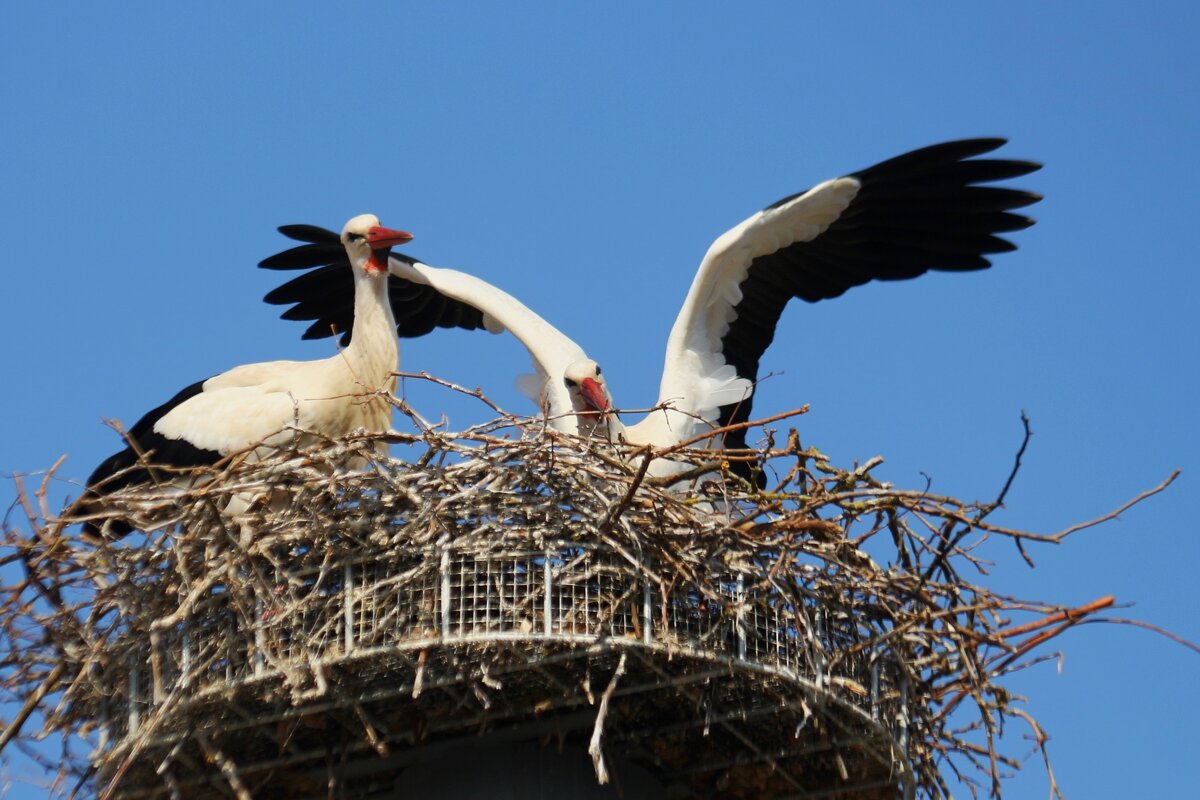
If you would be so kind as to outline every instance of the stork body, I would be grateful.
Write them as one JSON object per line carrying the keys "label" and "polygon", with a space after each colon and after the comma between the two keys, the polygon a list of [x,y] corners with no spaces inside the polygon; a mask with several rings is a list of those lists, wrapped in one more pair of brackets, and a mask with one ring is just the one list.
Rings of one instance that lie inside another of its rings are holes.
{"label": "stork body", "polygon": [[[761,356],[772,342],[782,310],[793,297],[812,302],[832,298],[868,281],[909,279],[931,271],[970,271],[990,267],[988,255],[1016,249],[998,234],[1027,228],[1034,220],[1013,211],[1039,201],[1038,194],[988,184],[1028,174],[1040,166],[1027,161],[977,158],[1003,145],[1003,139],[975,139],[950,142],[917,150],[780,200],[716,238],[704,256],[668,338],[656,412],[626,428],[611,412],[611,398],[599,367],[576,343],[503,291],[462,273],[429,267],[412,259],[390,259],[393,282],[425,286],[479,309],[489,330],[507,329],[520,340],[533,358],[536,374],[518,379],[518,385],[547,411],[557,428],[585,434],[604,433],[632,444],[671,446],[715,427],[748,419]],[[291,305],[284,318],[314,320],[304,337],[317,338],[335,328],[348,336],[354,321],[334,292],[313,290],[339,269],[338,259],[327,259],[332,233],[308,226],[288,226],[280,231],[310,243],[265,260],[260,266],[276,269],[320,267],[268,293],[267,302]],[[744,447],[744,431],[727,435],[725,446]]]}
{"label": "stork body", "polygon": [[[128,445],[100,464],[88,480],[86,499],[127,486],[161,480],[157,470],[144,464],[187,468],[213,464],[228,455],[246,450],[248,458],[257,459],[280,445],[308,446],[318,439],[339,436],[356,430],[385,431],[390,427],[391,406],[386,394],[393,390],[399,355],[396,324],[389,298],[387,260],[390,247],[411,240],[411,234],[382,228],[374,215],[362,215],[349,221],[339,239],[348,262],[343,268],[353,274],[353,314],[358,323],[354,341],[329,358],[313,361],[277,361],[243,365],[187,387],[167,402],[144,415],[126,434]],[[107,533],[119,537],[132,530],[124,520],[112,520]],[[91,521],[84,526],[84,533],[94,536],[102,531]]]}

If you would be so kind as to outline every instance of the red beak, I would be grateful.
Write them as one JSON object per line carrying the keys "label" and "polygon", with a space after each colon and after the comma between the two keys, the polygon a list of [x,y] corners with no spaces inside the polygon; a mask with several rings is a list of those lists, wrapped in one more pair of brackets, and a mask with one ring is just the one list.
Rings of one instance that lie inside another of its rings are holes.
{"label": "red beak", "polygon": [[391,247],[404,244],[410,241],[414,238],[411,233],[376,226],[369,229],[367,237],[367,242],[373,250],[385,250]]}
{"label": "red beak", "polygon": [[609,406],[607,398],[603,389],[597,381],[591,378],[584,378],[580,384],[580,392],[583,397],[589,406],[596,411],[603,413],[609,411]]}

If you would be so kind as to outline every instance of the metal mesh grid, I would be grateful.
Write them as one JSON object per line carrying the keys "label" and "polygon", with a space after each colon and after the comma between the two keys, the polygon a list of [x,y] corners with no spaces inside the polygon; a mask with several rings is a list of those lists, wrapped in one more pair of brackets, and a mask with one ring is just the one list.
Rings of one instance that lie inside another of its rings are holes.
{"label": "metal mesh grid", "polygon": [[[469,673],[453,654],[472,647],[488,647],[494,660],[471,690],[488,712],[489,725],[504,717],[541,713],[519,698],[564,697],[578,703],[579,659],[612,670],[611,646],[638,648],[646,676],[642,685],[625,690],[652,695],[644,713],[626,706],[630,742],[637,742],[639,725],[656,732],[652,738],[688,740],[698,730],[755,754],[756,763],[794,756],[817,745],[796,738],[797,722],[779,723],[780,714],[806,719],[810,708],[836,709],[833,697],[859,714],[833,741],[873,742],[884,751],[905,738],[907,713],[894,668],[869,654],[828,664],[829,624],[813,607],[797,607],[769,585],[751,584],[751,574],[723,574],[691,581],[660,584],[652,564],[636,564],[598,544],[556,543],[534,548],[489,550],[476,545],[453,544],[370,559],[359,558],[288,568],[288,553],[276,553],[241,579],[254,586],[252,608],[234,607],[218,582],[198,601],[192,614],[152,636],[150,653],[131,653],[127,672],[107,675],[109,701],[101,711],[101,748],[110,754],[148,740],[168,749],[187,738],[186,728],[159,713],[172,696],[183,703],[172,711],[180,721],[192,719],[205,703],[229,703],[232,697],[245,696],[247,727],[304,718],[303,702],[339,696],[340,670],[354,676],[352,706],[383,703],[374,714],[410,706],[425,685],[446,692]],[[269,713],[248,710],[256,697],[294,697]],[[728,717],[746,730],[715,735],[708,728]],[[844,639],[854,632],[839,623],[832,638]],[[408,694],[399,707],[383,699]],[[272,758],[244,753],[242,762]],[[711,710],[695,719],[697,704]],[[785,697],[810,699],[782,704]]]}
{"label": "metal mesh grid", "polygon": [[533,633],[537,623],[537,595],[541,590],[541,582],[538,578],[535,561],[539,556],[532,553],[491,553],[477,554],[469,552],[444,551],[439,599],[443,617],[443,637],[467,637],[506,633]]}
{"label": "metal mesh grid", "polygon": [[[410,636],[429,637],[436,633],[435,605],[438,588],[435,581],[429,580],[408,581],[402,564],[369,560],[352,566],[346,578],[350,612],[350,648],[367,648],[392,645],[399,641],[398,632],[408,632]],[[407,573],[415,570],[421,575],[422,558],[418,557],[408,567]]]}
{"label": "metal mesh grid", "polygon": [[543,629],[556,634],[578,636],[638,638],[641,626],[636,608],[644,594],[642,583],[629,574],[628,568],[623,570],[592,550],[576,547],[544,558],[544,579],[551,602],[547,609],[547,623]]}
{"label": "metal mesh grid", "polygon": [[[258,584],[254,609],[231,608],[217,584],[192,616],[154,636],[150,657],[132,653],[129,671],[110,685],[108,742],[135,732],[149,710],[182,684],[191,691],[234,686],[250,679],[362,655],[382,649],[400,649],[430,643],[494,638],[588,640],[611,638],[778,671],[824,685],[853,699],[865,687],[862,705],[880,719],[893,721],[903,708],[879,713],[880,697],[895,697],[897,680],[889,666],[869,656],[839,659],[834,676],[827,660],[830,621],[808,617],[821,612],[798,608],[767,587],[746,588],[746,576],[723,574],[709,581],[663,587],[622,558],[599,547],[571,543],[535,549],[492,552],[449,546],[390,560],[357,561],[289,571],[273,567]],[[837,639],[853,633],[839,624]]]}
{"label": "metal mesh grid", "polygon": [[765,604],[745,604],[740,619],[746,630],[746,648],[741,657],[756,661],[770,663],[793,672],[800,668],[802,641],[798,630],[794,604],[781,603],[777,598],[769,598]]}

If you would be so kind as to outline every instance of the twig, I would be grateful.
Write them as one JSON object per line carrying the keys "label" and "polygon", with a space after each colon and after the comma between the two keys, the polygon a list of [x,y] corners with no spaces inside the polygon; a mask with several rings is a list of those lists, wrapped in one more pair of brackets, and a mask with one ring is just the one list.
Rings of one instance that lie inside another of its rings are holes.
{"label": "twig", "polygon": [[1163,628],[1144,621],[1132,619],[1109,617],[1092,620],[1084,620],[1083,623],[1101,623],[1127,625],[1143,628],[1165,637],[1187,648],[1200,655],[1200,646]]}
{"label": "twig", "polygon": [[707,430],[674,445],[654,451],[657,457],[664,457],[673,454],[690,447],[696,443],[708,440],[717,436],[724,436],[729,433],[748,429],[754,427],[761,427],[768,424],[808,413],[810,408],[807,404],[797,408],[756,420],[732,424]]}
{"label": "twig", "polygon": [[592,758],[597,777],[598,783],[602,785],[609,783],[609,775],[606,767],[601,744],[602,740],[604,723],[607,715],[610,699],[615,691],[619,678],[624,674],[627,653],[622,652],[617,666],[606,688],[601,697],[593,730],[589,745],[588,751]]}
{"label": "twig", "polygon": [[239,776],[236,764],[219,749],[214,746],[205,734],[196,732],[195,737],[208,757],[217,765],[221,773],[229,784],[239,800],[253,800],[251,794]]}
{"label": "twig", "polygon": [[1078,607],[1070,609],[1066,609],[1050,614],[1039,620],[1005,629],[996,632],[995,637],[999,639],[1007,639],[1037,630],[1063,620],[1074,620],[1095,612],[1112,606],[1115,601],[1114,596],[1108,595]]}
{"label": "twig", "polygon": [[64,674],[66,669],[66,661],[59,661],[37,688],[27,697],[21,708],[13,720],[0,735],[0,753],[20,731],[24,724],[46,695],[52,691]]}
{"label": "twig", "polygon": [[1117,518],[1128,509],[1149,498],[1165,490],[1181,473],[1181,469],[1175,469],[1167,478],[1154,488],[1145,491],[1123,504],[1115,510],[1095,519],[1082,523],[1070,526],[1062,531],[1048,538],[1052,541],[1060,541],[1075,532],[1089,528]]}
{"label": "twig", "polygon": [[519,418],[505,411],[487,397],[480,387],[472,390],[434,376],[424,371],[417,373],[398,371],[393,374],[402,379],[408,378],[424,380],[476,399],[480,401],[493,411],[509,422],[516,422]]}

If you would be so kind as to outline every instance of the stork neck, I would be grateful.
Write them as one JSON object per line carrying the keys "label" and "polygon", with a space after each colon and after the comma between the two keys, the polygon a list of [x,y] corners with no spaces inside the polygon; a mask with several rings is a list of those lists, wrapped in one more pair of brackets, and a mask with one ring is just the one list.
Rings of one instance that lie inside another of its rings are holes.
{"label": "stork neck", "polygon": [[351,342],[345,350],[344,355],[358,379],[366,385],[381,388],[389,386],[388,377],[398,369],[399,350],[395,322],[389,299],[387,275],[373,275],[356,271],[355,302],[354,318]]}

